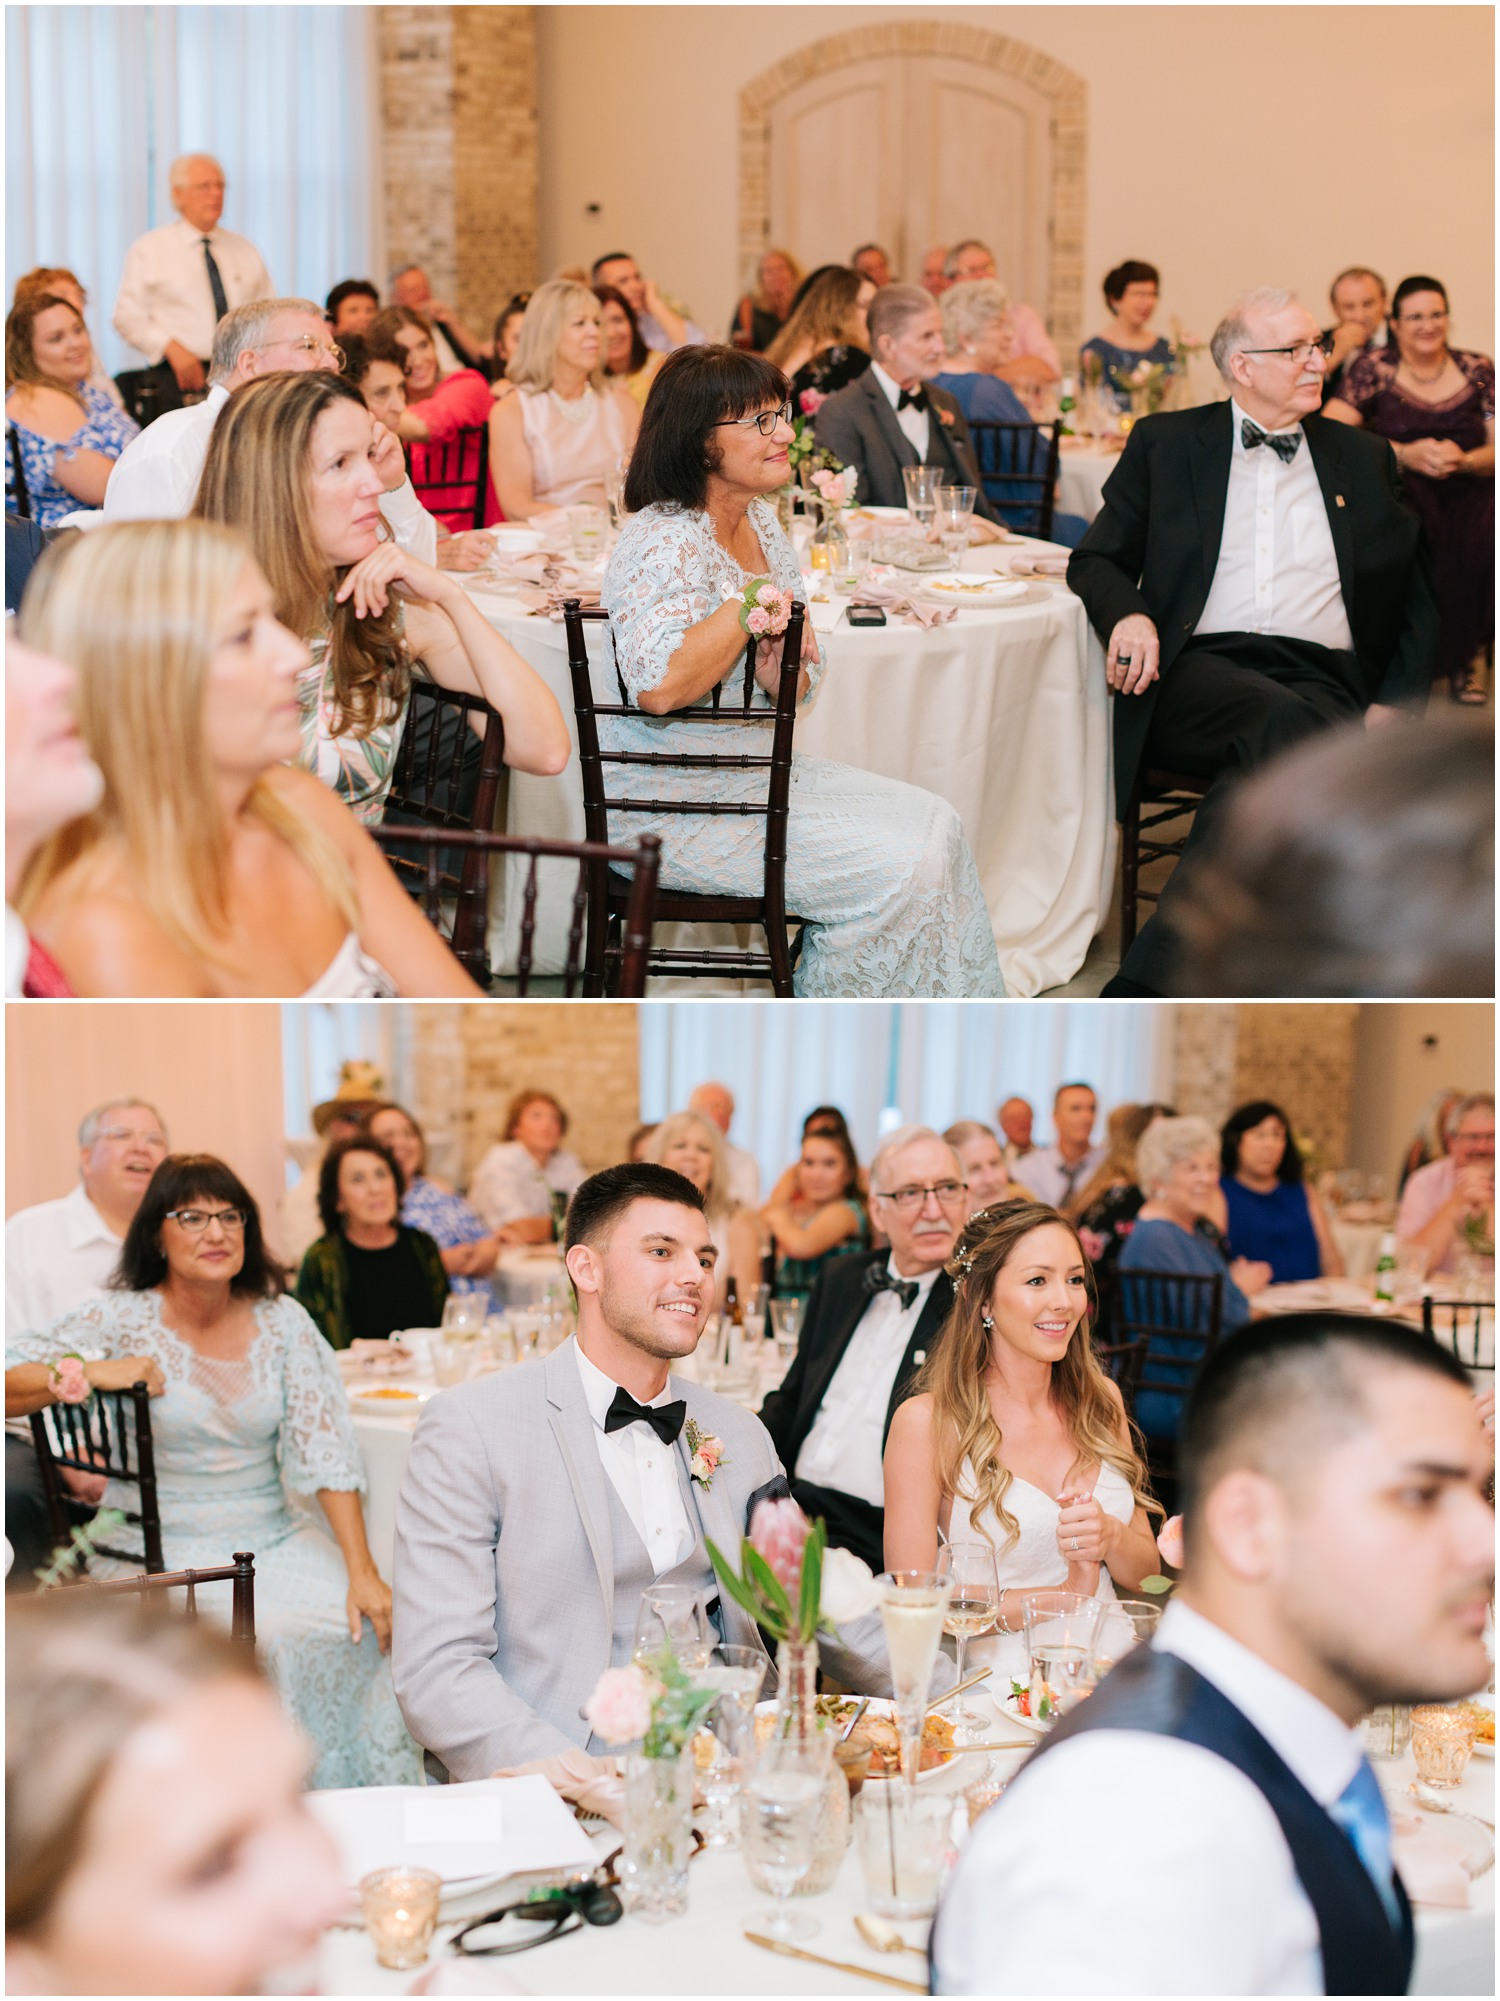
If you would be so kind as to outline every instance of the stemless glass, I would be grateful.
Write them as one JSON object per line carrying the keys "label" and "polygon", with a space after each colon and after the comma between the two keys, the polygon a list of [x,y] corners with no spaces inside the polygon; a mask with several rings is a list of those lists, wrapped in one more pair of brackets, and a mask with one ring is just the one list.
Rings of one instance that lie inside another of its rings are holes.
{"label": "stemless glass", "polygon": [[938,488],[942,475],[941,468],[926,466],[903,467],[903,481],[908,509],[913,519],[924,532],[931,528],[936,517]]}
{"label": "stemless glass", "polygon": [[686,1671],[694,1671],[708,1667],[712,1645],[709,1622],[702,1592],[687,1584],[653,1584],[643,1591],[634,1634],[633,1661],[644,1666],[665,1651],[674,1655]]}
{"label": "stemless glass", "polygon": [[954,1590],[952,1577],[937,1571],[897,1570],[880,1575],[880,1604],[902,1750],[903,1779],[910,1787],[918,1777],[925,1711],[949,1602]]}
{"label": "stemless glass", "polygon": [[[1065,1714],[1092,1689],[1098,1677],[1093,1650],[1102,1601],[1067,1592],[1034,1592],[1023,1600],[1025,1637],[1030,1668],[1031,1716],[1040,1721],[1051,1721]],[[1046,1601],[1072,1600],[1066,1605]]]}
{"label": "stemless glass", "polygon": [[804,1940],[816,1934],[818,1922],[791,1910],[790,1898],[811,1867],[814,1836],[823,1802],[833,1751],[833,1731],[820,1729],[807,1736],[775,1737],[760,1748],[745,1798],[744,1824],[747,1861],[779,1899],[773,1911],[757,1914],[755,1924],[782,1942]]}
{"label": "stemless glass", "polygon": [[[938,1551],[937,1571],[951,1579],[952,1593],[944,1619],[944,1630],[956,1640],[957,1682],[964,1681],[967,1642],[993,1629],[998,1615],[999,1589],[995,1553],[989,1544],[971,1541],[945,1543]],[[951,1714],[960,1727],[980,1725],[984,1717],[961,1696]]]}
{"label": "stemless glass", "polygon": [[978,489],[966,486],[942,486],[937,491],[936,519],[941,543],[956,569],[969,548],[970,530]]}
{"label": "stemless glass", "polygon": [[699,1781],[708,1809],[703,1828],[707,1847],[730,1849],[738,1846],[737,1803],[754,1749],[754,1712],[769,1664],[767,1654],[757,1649],[727,1645],[714,1648],[707,1666],[693,1673],[694,1686],[713,1688],[719,1697],[701,1726],[713,1737],[712,1760],[699,1771]]}
{"label": "stemless glass", "polygon": [[1140,1644],[1150,1641],[1161,1616],[1161,1607],[1146,1600],[1099,1600],[1100,1609],[1093,1647],[1094,1667],[1101,1678],[1126,1654]]}
{"label": "stemless glass", "polygon": [[779,1355],[789,1364],[795,1358],[805,1304],[804,1297],[784,1298],[769,1301],[769,1311]]}

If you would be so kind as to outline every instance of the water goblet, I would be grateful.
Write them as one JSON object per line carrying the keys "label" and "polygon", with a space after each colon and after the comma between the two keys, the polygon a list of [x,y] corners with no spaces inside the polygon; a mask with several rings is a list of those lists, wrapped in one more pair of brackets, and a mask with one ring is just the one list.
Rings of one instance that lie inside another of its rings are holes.
{"label": "water goblet", "polygon": [[924,533],[932,527],[937,511],[937,493],[942,474],[941,468],[925,466],[903,467],[903,481],[908,511]]}
{"label": "water goblet", "polygon": [[[968,1641],[991,1630],[996,1623],[1000,1598],[995,1553],[991,1546],[983,1542],[961,1541],[944,1544],[938,1552],[938,1571],[952,1579],[952,1593],[944,1618],[944,1630],[956,1640],[956,1681],[961,1684],[965,1678],[965,1658]],[[961,1697],[950,1713],[960,1729],[979,1725],[985,1719]]]}
{"label": "water goblet", "polygon": [[795,1942],[816,1935],[818,1922],[791,1910],[791,1897],[811,1867],[814,1836],[822,1807],[833,1751],[833,1731],[821,1728],[806,1736],[774,1737],[760,1748],[746,1793],[744,1823],[747,1862],[770,1887],[778,1902],[773,1910],[757,1915],[753,1923],[779,1942]]}
{"label": "water goblet", "polygon": [[965,486],[942,486],[937,491],[936,519],[940,541],[955,568],[959,566],[969,547],[970,530],[978,489]]}
{"label": "water goblet", "polygon": [[737,1803],[754,1750],[754,1713],[769,1663],[763,1650],[727,1645],[714,1648],[707,1666],[693,1673],[694,1686],[713,1688],[719,1697],[701,1725],[713,1738],[713,1755],[708,1765],[700,1770],[699,1781],[708,1809],[703,1829],[707,1846],[728,1849],[738,1846]]}
{"label": "water goblet", "polygon": [[1097,1674],[1100,1678],[1126,1654],[1142,1643],[1149,1642],[1160,1619],[1162,1608],[1146,1600],[1099,1600],[1100,1609],[1093,1647],[1093,1660]]}
{"label": "water goblet", "polygon": [[652,1584],[642,1594],[634,1633],[633,1659],[637,1665],[646,1665],[664,1652],[671,1653],[689,1673],[708,1666],[712,1644],[711,1631],[702,1593],[689,1584]]}
{"label": "water goblet", "polygon": [[[1030,1668],[1031,1715],[1039,1721],[1053,1722],[1091,1691],[1099,1676],[1092,1653],[1100,1614],[1100,1600],[1073,1593],[1040,1591],[1028,1594],[1023,1601],[1025,1637]],[[1072,1604],[1047,1603],[1071,1599]]]}
{"label": "water goblet", "polygon": [[483,1333],[489,1310],[487,1295],[475,1293],[451,1293],[443,1305],[441,1328],[445,1335],[472,1338]]}

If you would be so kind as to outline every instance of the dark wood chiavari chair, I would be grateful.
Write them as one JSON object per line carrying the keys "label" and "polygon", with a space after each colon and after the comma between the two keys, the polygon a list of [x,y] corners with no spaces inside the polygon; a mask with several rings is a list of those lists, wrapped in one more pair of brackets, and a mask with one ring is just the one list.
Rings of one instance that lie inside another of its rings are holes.
{"label": "dark wood chiavari chair", "polygon": [[84,1404],[58,1403],[31,1414],[30,1421],[50,1523],[58,1545],[68,1542],[73,1528],[89,1521],[96,1510],[70,1494],[59,1472],[64,1468],[138,1486],[139,1508],[121,1510],[128,1525],[140,1530],[141,1548],[123,1549],[100,1543],[93,1544],[98,1554],[122,1561],[144,1564],[149,1574],[165,1569],[147,1385],[142,1381],[118,1391],[95,1390]]}

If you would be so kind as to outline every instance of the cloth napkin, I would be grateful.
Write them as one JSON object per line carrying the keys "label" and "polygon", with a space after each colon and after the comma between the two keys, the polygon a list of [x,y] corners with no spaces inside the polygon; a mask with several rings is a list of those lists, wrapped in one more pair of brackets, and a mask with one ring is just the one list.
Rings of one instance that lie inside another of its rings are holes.
{"label": "cloth napkin", "polygon": [[1065,555],[1036,555],[1020,554],[1009,559],[1009,572],[1014,577],[1066,578],[1069,558]]}
{"label": "cloth napkin", "polygon": [[491,1777],[508,1778],[538,1773],[545,1777],[563,1798],[588,1813],[600,1815],[619,1828],[623,1826],[624,1800],[624,1782],[617,1772],[615,1758],[596,1758],[574,1747],[564,1753],[496,1771]]}
{"label": "cloth napkin", "polygon": [[888,565],[872,565],[857,584],[852,603],[878,606],[901,619],[904,623],[924,630],[957,619],[956,608],[922,603],[909,596],[909,588],[899,580],[893,567]]}
{"label": "cloth napkin", "polygon": [[1413,1904],[1462,1909],[1470,1907],[1469,1875],[1451,1848],[1445,1845],[1433,1822],[1420,1815],[1395,1812],[1391,1815],[1393,1859]]}
{"label": "cloth napkin", "polygon": [[389,1341],[358,1338],[351,1343],[350,1353],[359,1366],[360,1372],[383,1376],[408,1373],[416,1367],[416,1358],[403,1347],[393,1346]]}

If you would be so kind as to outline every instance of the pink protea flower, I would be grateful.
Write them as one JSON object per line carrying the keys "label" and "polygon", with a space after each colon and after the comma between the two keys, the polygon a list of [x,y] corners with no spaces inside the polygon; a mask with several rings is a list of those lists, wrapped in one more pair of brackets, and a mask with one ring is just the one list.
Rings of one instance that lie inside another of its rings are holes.
{"label": "pink protea flower", "polygon": [[800,1586],[804,1546],[811,1531],[810,1521],[790,1497],[777,1500],[763,1500],[756,1507],[749,1526],[749,1540],[785,1589],[795,1599]]}
{"label": "pink protea flower", "polygon": [[1184,1550],[1182,1528],[1182,1517],[1178,1515],[1166,1520],[1156,1538],[1158,1550],[1163,1560],[1174,1569],[1181,1570],[1184,1564]]}
{"label": "pink protea flower", "polygon": [[798,400],[801,413],[808,416],[814,416],[826,399],[825,394],[814,388],[809,388],[801,392]]}
{"label": "pink protea flower", "polygon": [[747,613],[745,623],[746,631],[755,636],[761,636],[769,631],[771,624],[770,614],[758,604]]}
{"label": "pink protea flower", "polygon": [[651,1684],[637,1667],[607,1668],[601,1675],[585,1708],[585,1719],[596,1734],[611,1744],[627,1743],[644,1737],[651,1724]]}

